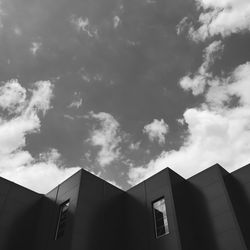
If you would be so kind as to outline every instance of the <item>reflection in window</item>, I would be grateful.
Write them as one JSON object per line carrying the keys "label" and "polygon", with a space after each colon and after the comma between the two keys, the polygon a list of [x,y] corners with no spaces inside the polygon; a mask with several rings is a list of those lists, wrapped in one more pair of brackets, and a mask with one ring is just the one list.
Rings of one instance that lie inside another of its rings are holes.
{"label": "reflection in window", "polygon": [[155,226],[156,236],[158,238],[169,233],[169,230],[167,217],[165,200],[166,199],[162,198],[154,202],[153,203],[153,210]]}
{"label": "reflection in window", "polygon": [[60,205],[59,209],[59,213],[57,226],[56,230],[55,239],[56,240],[62,237],[64,233],[65,228],[68,215],[68,211],[70,202],[70,200],[68,200],[66,201]]}

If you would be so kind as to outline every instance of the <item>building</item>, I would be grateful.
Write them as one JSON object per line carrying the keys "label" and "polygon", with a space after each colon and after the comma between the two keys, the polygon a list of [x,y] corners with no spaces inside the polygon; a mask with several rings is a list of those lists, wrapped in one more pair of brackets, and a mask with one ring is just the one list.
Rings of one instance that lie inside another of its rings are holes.
{"label": "building", "polygon": [[246,250],[250,248],[250,164],[230,174],[217,164],[186,180],[173,171],[167,168],[127,191],[122,191],[101,179],[85,171],[81,170],[45,195],[38,194],[2,178],[0,180],[0,250],[133,250]]}

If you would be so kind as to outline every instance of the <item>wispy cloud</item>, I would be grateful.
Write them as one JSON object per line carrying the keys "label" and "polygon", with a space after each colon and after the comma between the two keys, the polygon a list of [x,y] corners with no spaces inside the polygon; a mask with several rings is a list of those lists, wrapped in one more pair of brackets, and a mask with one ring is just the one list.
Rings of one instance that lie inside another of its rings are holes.
{"label": "wispy cloud", "polygon": [[148,135],[149,138],[151,142],[156,141],[161,145],[163,145],[165,142],[165,137],[169,130],[169,127],[167,123],[162,119],[160,120],[154,119],[153,122],[144,126],[143,132]]}
{"label": "wispy cloud", "polygon": [[91,26],[88,18],[78,17],[74,15],[71,18],[70,22],[72,23],[78,32],[85,32],[89,37],[93,38],[98,36],[98,32],[97,29]]}
{"label": "wispy cloud", "polygon": [[74,120],[76,119],[72,116],[67,114],[64,114],[64,118],[66,118],[70,120]]}
{"label": "wispy cloud", "polygon": [[195,29],[192,23],[186,18],[182,19],[177,28],[179,34],[183,29],[188,28],[190,37],[195,41],[200,42],[217,35],[221,35],[222,37],[226,37],[232,34],[246,31],[250,31],[250,4],[249,0],[227,0],[223,1],[211,0],[196,0],[197,9],[201,12],[198,22],[201,26],[197,29]]}
{"label": "wispy cloud", "polygon": [[99,128],[94,128],[91,132],[90,136],[89,141],[93,146],[97,146],[100,147],[100,151],[98,153],[97,157],[97,161],[100,165],[100,166],[104,167],[108,165],[119,158],[121,156],[119,144],[120,144],[122,140],[122,136],[120,132],[120,125],[116,119],[110,114],[102,112],[97,114],[93,112],[90,112],[90,118],[93,118],[99,121]]}
{"label": "wispy cloud", "polygon": [[138,150],[140,148],[141,142],[135,142],[137,143],[132,143],[129,145],[129,149],[132,150]]}
{"label": "wispy cloud", "polygon": [[14,79],[7,82],[2,86],[0,88],[0,106],[3,110],[7,110],[10,113],[19,113],[23,110],[24,106],[26,103],[26,89],[23,88],[18,82],[18,80]]}
{"label": "wispy cloud", "polygon": [[216,59],[220,58],[221,55],[224,48],[224,47],[221,41],[215,41],[210,44],[210,45],[206,47],[203,54],[203,58],[204,60],[202,64],[194,75],[192,76],[189,74],[183,77],[180,81],[180,86],[185,90],[192,90],[193,95],[198,95],[203,93],[208,82],[212,80],[213,74],[209,71],[211,66],[215,61]]}
{"label": "wispy cloud", "polygon": [[113,24],[115,29],[118,28],[119,24],[120,26],[121,21],[119,16],[114,16],[113,20]]}
{"label": "wispy cloud", "polygon": [[32,42],[32,45],[30,49],[31,52],[34,56],[37,55],[38,51],[41,49],[42,45],[42,43],[40,42]]}
{"label": "wispy cloud", "polygon": [[71,108],[77,108],[78,109],[82,106],[83,100],[82,98],[79,98],[73,101],[72,102],[68,107]]}

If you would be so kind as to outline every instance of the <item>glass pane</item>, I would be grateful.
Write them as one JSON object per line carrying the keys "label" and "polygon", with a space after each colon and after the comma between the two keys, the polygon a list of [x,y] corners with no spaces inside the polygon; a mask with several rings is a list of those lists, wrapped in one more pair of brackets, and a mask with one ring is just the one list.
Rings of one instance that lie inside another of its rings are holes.
{"label": "glass pane", "polygon": [[65,227],[66,225],[67,218],[69,205],[70,204],[70,200],[67,200],[67,201],[63,203],[60,205],[58,221],[57,226],[55,237],[55,241],[56,240],[61,237],[63,236]]}
{"label": "glass pane", "polygon": [[162,235],[166,234],[165,227],[163,226],[164,227],[157,228],[157,235],[158,237]]}
{"label": "glass pane", "polygon": [[156,221],[163,220],[164,216],[164,214],[160,211],[156,209],[154,209],[155,217],[155,219]]}
{"label": "glass pane", "polygon": [[156,233],[156,237],[159,237],[168,233],[169,233],[168,223],[166,210],[165,199],[163,198],[153,203],[153,208],[155,227]]}
{"label": "glass pane", "polygon": [[169,233],[169,229],[168,225],[165,225],[165,231],[167,235]]}

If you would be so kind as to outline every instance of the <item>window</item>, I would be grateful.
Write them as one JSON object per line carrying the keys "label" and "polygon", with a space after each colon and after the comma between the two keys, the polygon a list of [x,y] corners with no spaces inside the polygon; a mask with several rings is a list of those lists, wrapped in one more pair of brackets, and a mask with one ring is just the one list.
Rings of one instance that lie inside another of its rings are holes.
{"label": "window", "polygon": [[153,203],[153,208],[154,222],[155,226],[156,238],[158,238],[169,233],[169,230],[167,216],[166,209],[165,198],[162,198],[154,202]]}
{"label": "window", "polygon": [[59,209],[59,213],[57,225],[55,237],[55,241],[56,240],[62,237],[64,233],[65,228],[68,215],[68,211],[70,202],[70,200],[68,200],[66,201],[60,205]]}

